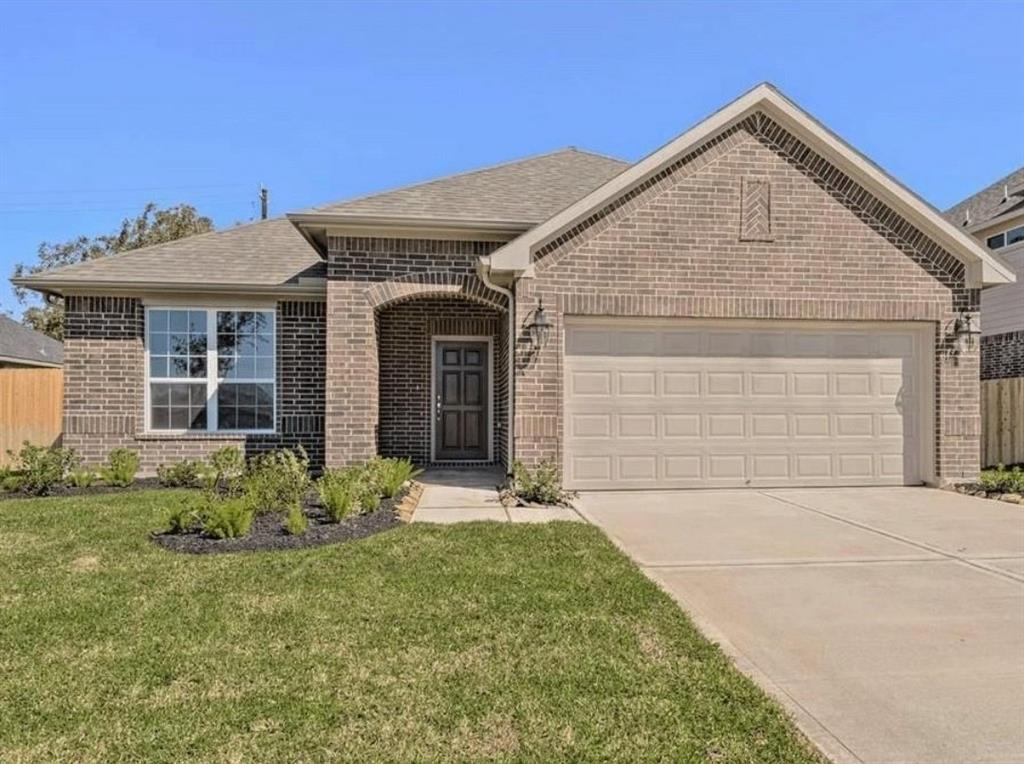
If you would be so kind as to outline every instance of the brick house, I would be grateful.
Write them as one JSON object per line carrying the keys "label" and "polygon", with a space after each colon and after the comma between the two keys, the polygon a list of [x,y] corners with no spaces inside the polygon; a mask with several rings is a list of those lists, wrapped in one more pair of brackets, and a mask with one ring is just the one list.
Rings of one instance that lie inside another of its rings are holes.
{"label": "brick house", "polygon": [[1016,274],[1018,282],[984,290],[981,300],[981,376],[982,380],[1024,377],[1024,266],[1024,166],[954,206],[944,213],[945,217],[998,255]]}
{"label": "brick house", "polygon": [[759,86],[636,164],[569,149],[23,278],[22,285],[64,296],[67,306],[65,442],[95,461],[116,444],[139,449],[146,468],[235,442],[250,450],[303,443],[319,465],[340,466],[380,454],[409,456],[421,464],[484,464],[554,459],[571,488],[609,488],[937,483],[971,477],[978,471],[978,348],[971,335],[982,287],[1013,282],[1012,272],[990,252],[768,85]]}

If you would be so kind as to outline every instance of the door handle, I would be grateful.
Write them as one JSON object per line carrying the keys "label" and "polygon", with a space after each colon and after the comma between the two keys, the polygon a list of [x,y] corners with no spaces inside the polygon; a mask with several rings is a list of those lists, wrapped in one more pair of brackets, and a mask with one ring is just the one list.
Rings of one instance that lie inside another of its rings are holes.
{"label": "door handle", "polygon": [[437,393],[436,400],[436,419],[439,421],[441,418],[441,395]]}

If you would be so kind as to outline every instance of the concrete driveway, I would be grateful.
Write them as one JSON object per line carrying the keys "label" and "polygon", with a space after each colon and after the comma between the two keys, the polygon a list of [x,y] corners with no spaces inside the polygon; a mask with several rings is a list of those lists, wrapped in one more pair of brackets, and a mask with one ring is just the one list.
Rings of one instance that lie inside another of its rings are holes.
{"label": "concrete driveway", "polygon": [[844,762],[1024,762],[1024,507],[923,488],[870,488],[620,493],[589,493],[579,499],[580,513],[603,529],[655,580],[671,593],[711,639],[718,641],[744,671],[781,700],[807,734],[834,760]]}

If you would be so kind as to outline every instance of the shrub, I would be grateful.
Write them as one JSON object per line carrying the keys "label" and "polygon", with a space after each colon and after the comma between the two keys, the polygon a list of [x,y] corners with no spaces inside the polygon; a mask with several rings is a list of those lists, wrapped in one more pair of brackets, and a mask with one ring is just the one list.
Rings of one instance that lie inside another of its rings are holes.
{"label": "shrub", "polygon": [[254,515],[252,507],[242,498],[207,498],[202,503],[202,508],[199,513],[202,530],[205,534],[217,539],[236,538],[246,535],[251,527]]}
{"label": "shrub", "polygon": [[1001,464],[994,468],[987,469],[982,471],[979,480],[979,484],[985,491],[996,491],[1006,493],[1024,493],[1024,469],[1019,465],[1008,468]]}
{"label": "shrub", "polygon": [[204,475],[204,483],[209,483],[212,479],[212,487],[226,489],[232,484],[238,481],[245,469],[245,460],[242,452],[237,446],[224,446],[211,454],[207,462],[212,471],[212,476]]}
{"label": "shrub", "polygon": [[76,468],[69,471],[66,478],[67,484],[76,488],[89,488],[94,484],[98,476],[95,471],[85,468]]}
{"label": "shrub", "polygon": [[294,506],[300,506],[310,484],[308,469],[309,462],[305,450],[300,446],[294,451],[285,449],[266,452],[253,458],[242,481],[244,496],[254,511],[260,513],[288,509]]}
{"label": "shrub", "polygon": [[120,487],[130,486],[134,481],[140,465],[139,455],[134,451],[123,447],[114,449],[108,454],[107,464],[99,470],[102,479],[109,485]]}
{"label": "shrub", "polygon": [[171,509],[165,515],[165,528],[168,533],[187,533],[192,532],[201,526],[201,513],[194,502],[190,502]]}
{"label": "shrub", "polygon": [[381,495],[377,485],[367,478],[360,482],[359,503],[362,511],[365,513],[376,511],[379,507],[381,503]]}
{"label": "shrub", "polygon": [[296,536],[304,534],[308,528],[308,521],[300,506],[293,505],[289,508],[284,525],[284,530],[290,535]]}
{"label": "shrub", "polygon": [[570,506],[577,493],[562,488],[557,470],[554,464],[548,460],[541,461],[532,472],[517,460],[513,464],[512,474],[503,491],[503,495],[509,494],[520,501],[548,505]]}
{"label": "shrub", "polygon": [[[77,460],[72,450],[59,447],[48,447],[32,445],[26,441],[17,455],[18,476],[16,488],[9,488],[5,486],[5,490],[20,490],[40,495],[48,494],[52,488],[63,483],[68,471],[76,465]],[[5,483],[16,484],[8,479]]]}
{"label": "shrub", "polygon": [[334,522],[338,522],[360,511],[360,497],[365,489],[363,472],[355,467],[344,470],[326,470],[316,484],[316,488],[325,511],[329,519]]}
{"label": "shrub", "polygon": [[157,474],[160,484],[167,487],[190,487],[196,485],[199,480],[201,463],[195,460],[185,459],[174,464],[157,467]]}
{"label": "shrub", "polygon": [[409,459],[378,458],[371,461],[367,468],[371,476],[372,481],[381,496],[388,498],[394,498],[406,482],[421,474],[422,470],[415,468]]}

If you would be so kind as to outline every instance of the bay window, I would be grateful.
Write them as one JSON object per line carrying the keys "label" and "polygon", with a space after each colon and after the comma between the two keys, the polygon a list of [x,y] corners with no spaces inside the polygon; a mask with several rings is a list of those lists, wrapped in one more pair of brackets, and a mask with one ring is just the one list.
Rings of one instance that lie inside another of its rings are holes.
{"label": "bay window", "polygon": [[275,315],[273,310],[168,308],[149,308],[146,314],[147,386],[148,394],[148,430],[168,432],[207,431],[240,432],[273,432],[275,425],[276,376],[275,341]]}

